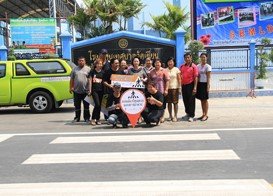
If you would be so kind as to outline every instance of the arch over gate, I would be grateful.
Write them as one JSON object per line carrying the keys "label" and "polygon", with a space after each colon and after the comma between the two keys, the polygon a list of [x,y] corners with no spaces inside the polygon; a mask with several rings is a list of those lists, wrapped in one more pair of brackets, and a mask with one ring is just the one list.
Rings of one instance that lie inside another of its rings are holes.
{"label": "arch over gate", "polygon": [[[101,36],[77,42],[71,44],[72,59],[75,63],[78,57],[83,56],[87,59],[87,64],[91,65],[98,56],[102,48],[108,50],[108,60],[114,57],[120,59],[126,59],[129,63],[134,56],[139,56],[143,63],[147,57],[151,57],[152,59],[159,58],[164,62],[170,57],[174,57],[178,60],[177,65],[181,63],[183,59],[184,49],[184,43],[185,42],[181,43],[181,39],[172,40],[168,39],[151,36],[125,31],[121,31]],[[182,36],[184,41],[184,32],[182,32],[183,36]],[[179,52],[177,52],[177,48],[180,48]],[[178,36],[179,32],[176,36],[181,38],[181,36]],[[183,50],[181,50],[181,45],[183,46]],[[179,47],[176,46],[179,45]]]}

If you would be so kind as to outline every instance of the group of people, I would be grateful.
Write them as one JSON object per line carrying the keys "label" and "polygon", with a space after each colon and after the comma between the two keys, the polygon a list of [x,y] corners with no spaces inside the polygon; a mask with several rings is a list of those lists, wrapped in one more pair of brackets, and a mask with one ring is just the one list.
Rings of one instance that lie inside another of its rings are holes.
{"label": "group of people", "polygon": [[[121,110],[120,101],[120,97],[125,90],[117,80],[114,84],[111,80],[112,74],[127,75],[137,75],[140,80],[145,84],[146,89],[138,89],[145,93],[147,104],[139,119],[139,124],[144,120],[147,125],[158,125],[166,120],[164,117],[166,107],[169,115],[168,121],[178,122],[178,110],[179,94],[182,92],[183,101],[186,115],[181,118],[193,123],[195,115],[195,98],[200,99],[202,107],[202,115],[198,119],[205,122],[208,118],[208,104],[210,85],[211,66],[207,62],[207,56],[205,52],[200,55],[200,64],[196,65],[192,62],[192,57],[190,53],[186,53],[184,56],[185,63],[178,68],[175,65],[175,59],[171,57],[165,62],[166,68],[162,66],[165,64],[159,59],[155,59],[147,58],[144,65],[142,65],[139,57],[133,57],[131,65],[128,65],[126,60],[122,59],[121,60],[114,58],[109,61],[106,59],[107,53],[107,49],[102,49],[100,56],[94,63],[93,67],[87,66],[84,57],[78,58],[78,66],[74,68],[71,74],[70,85],[70,92],[74,94],[75,117],[73,122],[79,122],[81,115],[81,102],[83,102],[84,110],[83,115],[84,121],[93,125],[97,125],[101,124],[101,109],[103,98],[107,95],[106,107],[108,114],[103,115],[106,121],[114,127],[117,127],[120,123],[124,128],[128,127],[129,121],[125,113]],[[89,104],[85,99],[86,96],[92,96],[94,103],[94,107],[91,116],[89,109]]]}

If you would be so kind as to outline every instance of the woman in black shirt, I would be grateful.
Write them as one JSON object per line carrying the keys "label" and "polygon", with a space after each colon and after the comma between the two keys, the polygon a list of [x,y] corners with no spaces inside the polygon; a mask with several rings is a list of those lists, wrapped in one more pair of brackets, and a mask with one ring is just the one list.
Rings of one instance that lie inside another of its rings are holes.
{"label": "woman in black shirt", "polygon": [[101,104],[103,96],[103,83],[104,71],[102,70],[103,64],[102,65],[102,60],[99,59],[95,61],[94,68],[90,73],[89,77],[90,79],[90,91],[94,101],[94,108],[92,114],[91,126],[92,125],[101,124],[100,120]]}

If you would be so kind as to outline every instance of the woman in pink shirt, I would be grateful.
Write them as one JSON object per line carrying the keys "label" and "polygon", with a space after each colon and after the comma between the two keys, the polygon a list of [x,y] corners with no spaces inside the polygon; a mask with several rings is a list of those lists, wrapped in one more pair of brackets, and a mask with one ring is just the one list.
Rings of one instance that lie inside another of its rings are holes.
{"label": "woman in pink shirt", "polygon": [[182,94],[185,111],[186,115],[181,119],[188,120],[189,122],[193,122],[195,114],[195,96],[197,88],[198,76],[198,70],[197,66],[193,63],[192,62],[192,57],[190,53],[186,53],[184,56],[185,63],[181,65],[180,70],[182,85]]}
{"label": "woman in pink shirt", "polygon": [[[169,74],[165,69],[161,67],[162,65],[162,61],[159,59],[155,59],[154,63],[154,67],[155,67],[149,74],[149,81],[151,81],[155,83],[156,85],[156,89],[164,95],[164,97],[168,94],[169,82],[170,78]],[[164,113],[160,121],[163,122],[164,122]],[[164,110],[166,107],[166,103],[164,99]]]}

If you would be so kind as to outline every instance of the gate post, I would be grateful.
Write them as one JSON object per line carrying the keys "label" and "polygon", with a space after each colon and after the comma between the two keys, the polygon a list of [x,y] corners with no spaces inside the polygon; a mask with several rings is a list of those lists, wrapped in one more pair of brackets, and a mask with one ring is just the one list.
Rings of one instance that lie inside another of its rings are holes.
{"label": "gate post", "polygon": [[0,61],[6,61],[7,59],[7,55],[8,51],[7,48],[4,43],[4,36],[2,35],[0,35]]}
{"label": "gate post", "polygon": [[184,58],[185,42],[185,37],[186,31],[181,28],[180,28],[175,32],[176,36],[176,58],[175,56],[176,62],[176,67],[178,67],[184,62]]}
{"label": "gate post", "polygon": [[3,46],[0,46],[0,61],[7,61],[7,51],[8,51],[6,46],[5,45],[1,45]]}
{"label": "gate post", "polygon": [[71,43],[72,35],[68,33],[64,33],[66,34],[61,34],[60,37],[61,41],[62,53],[62,58],[68,59],[71,60]]}
{"label": "gate post", "polygon": [[251,40],[249,44],[250,54],[249,53],[250,60],[249,58],[250,68],[250,88],[253,89],[255,88],[255,82],[254,84],[255,76],[255,69],[256,55],[255,44],[256,44],[255,40]]}

